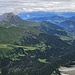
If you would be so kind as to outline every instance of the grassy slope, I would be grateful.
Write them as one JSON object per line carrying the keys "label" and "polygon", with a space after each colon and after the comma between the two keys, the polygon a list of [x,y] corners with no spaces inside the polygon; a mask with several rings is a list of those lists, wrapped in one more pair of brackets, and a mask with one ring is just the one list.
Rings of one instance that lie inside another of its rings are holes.
{"label": "grassy slope", "polygon": [[12,27],[8,28],[0,27],[0,44],[11,44],[9,43],[13,44],[15,42],[20,43],[20,39],[25,35],[26,36],[28,36],[29,33],[32,33],[36,35],[39,35],[40,31],[36,29],[32,28],[26,28],[16,27]]}
{"label": "grassy slope", "polygon": [[[37,23],[37,22],[23,21],[21,20],[22,22],[19,22],[19,24],[22,24],[18,26],[12,26],[12,27],[9,27],[9,24],[10,24],[10,26],[13,25],[11,24],[10,23],[8,24],[8,23],[5,22],[5,24],[7,24],[6,26],[8,28],[0,27],[0,44],[14,44],[16,42],[16,43],[20,44],[20,40],[23,36],[28,36],[28,34],[32,33],[30,34],[39,35],[39,33],[41,33],[41,31],[43,31],[46,32],[47,34],[54,35],[60,37],[62,40],[72,40],[73,39],[72,36],[74,36],[71,33],[65,30],[64,29],[51,23],[43,22],[42,23]],[[38,30],[39,30],[34,28],[34,26],[37,26],[37,27],[40,26],[42,28],[40,29],[41,31]],[[41,24],[44,26],[42,27]],[[5,25],[4,25],[5,26]],[[8,26],[7,25],[8,25]],[[33,27],[33,28],[32,27]]]}
{"label": "grassy slope", "polygon": [[70,32],[63,28],[52,23],[44,21],[44,22],[41,23],[39,27],[39,29],[43,31],[48,34],[57,36],[61,39],[64,40],[68,40],[66,41],[71,40],[72,40],[74,35]]}

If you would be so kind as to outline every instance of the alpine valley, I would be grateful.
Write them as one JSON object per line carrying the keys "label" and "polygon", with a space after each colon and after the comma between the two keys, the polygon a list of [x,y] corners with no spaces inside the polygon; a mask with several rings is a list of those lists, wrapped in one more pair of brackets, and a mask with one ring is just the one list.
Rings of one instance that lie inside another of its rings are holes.
{"label": "alpine valley", "polygon": [[[30,13],[21,13],[17,15],[16,15],[13,13],[6,13],[0,16],[0,75],[61,75],[59,69],[60,66],[69,66],[71,64],[75,64],[74,62],[75,60],[75,13],[71,12],[61,12],[63,13],[61,14],[57,12],[56,13],[50,12],[32,12]],[[26,15],[28,15],[31,17],[26,17]],[[68,14],[72,14],[71,13],[73,14],[69,16]],[[36,13],[36,15],[34,14]],[[67,15],[65,14],[67,13]],[[38,14],[40,15],[37,15]]]}

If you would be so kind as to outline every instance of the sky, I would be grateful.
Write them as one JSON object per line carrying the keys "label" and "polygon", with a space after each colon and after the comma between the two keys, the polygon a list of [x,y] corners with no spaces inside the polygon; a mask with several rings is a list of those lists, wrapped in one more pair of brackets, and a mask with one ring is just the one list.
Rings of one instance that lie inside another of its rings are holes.
{"label": "sky", "polygon": [[0,0],[0,14],[11,12],[13,12],[17,14],[17,13],[24,12],[28,12],[39,11],[52,12],[75,12],[75,0]]}

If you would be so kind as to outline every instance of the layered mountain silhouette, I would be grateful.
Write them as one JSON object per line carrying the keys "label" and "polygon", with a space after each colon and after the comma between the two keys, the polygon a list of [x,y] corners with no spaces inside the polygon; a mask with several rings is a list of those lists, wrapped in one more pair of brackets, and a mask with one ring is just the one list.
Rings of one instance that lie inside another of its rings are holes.
{"label": "layered mountain silhouette", "polygon": [[36,11],[32,12],[23,12],[18,14],[18,16],[25,20],[27,19],[37,17],[35,18],[42,17],[49,17],[57,15],[62,16],[68,18],[73,17],[71,16],[75,16],[75,12],[49,12],[39,11],[35,12]]}
{"label": "layered mountain silhouette", "polygon": [[46,17],[40,17],[30,18],[26,20],[36,22],[48,21],[53,23],[58,24],[68,19],[66,18],[61,16],[55,15],[54,16]]}
{"label": "layered mountain silhouette", "polygon": [[[29,21],[36,22],[40,22],[45,21],[53,23],[66,29],[69,31],[72,31],[70,32],[75,33],[75,16],[73,16],[69,18],[67,17],[68,18],[64,17],[62,16],[64,15],[60,16],[55,14],[56,15],[54,15],[47,17],[37,17],[26,19]],[[70,13],[69,12],[69,14],[70,14]]]}

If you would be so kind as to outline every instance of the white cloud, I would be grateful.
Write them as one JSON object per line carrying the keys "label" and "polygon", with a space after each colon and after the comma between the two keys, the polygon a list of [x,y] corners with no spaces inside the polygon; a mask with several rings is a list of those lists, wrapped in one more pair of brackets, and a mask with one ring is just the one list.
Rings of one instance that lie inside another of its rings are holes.
{"label": "white cloud", "polygon": [[21,12],[26,12],[39,11],[75,11],[75,1],[73,0],[68,1],[70,0],[62,0],[64,1],[60,0],[0,0],[0,14],[10,12],[18,13]]}

